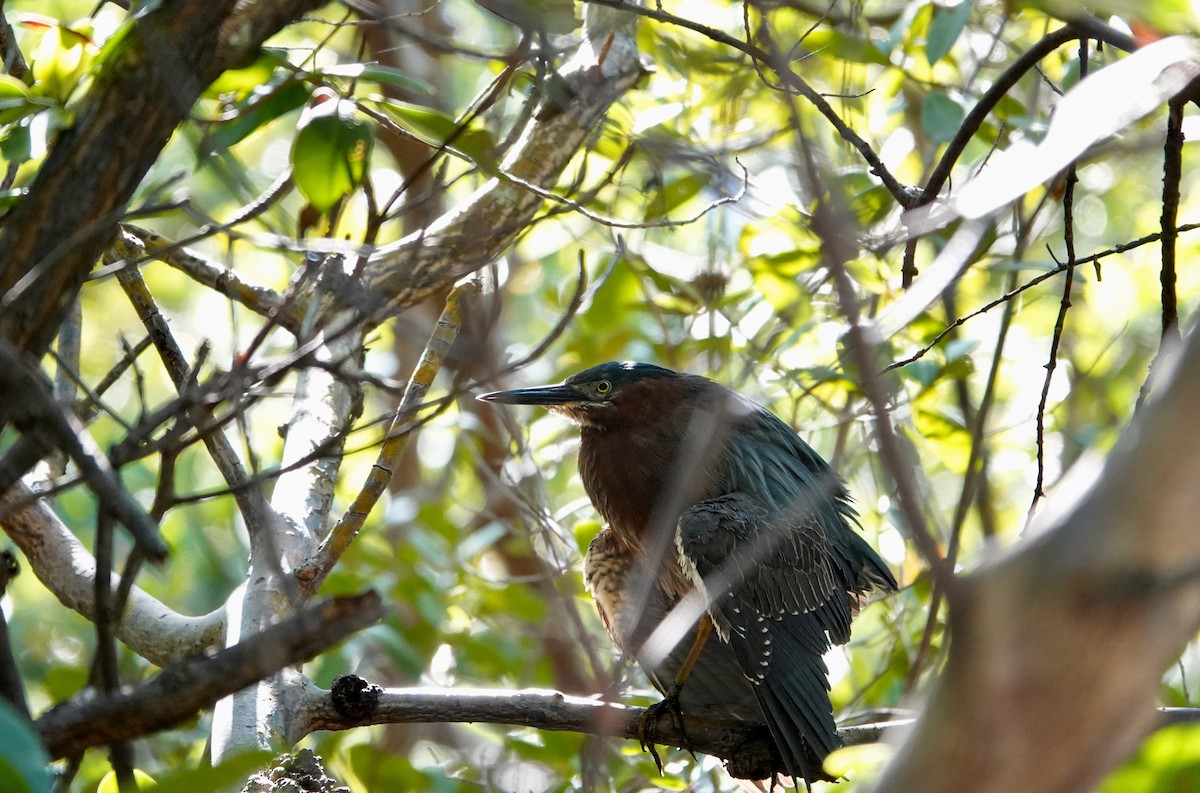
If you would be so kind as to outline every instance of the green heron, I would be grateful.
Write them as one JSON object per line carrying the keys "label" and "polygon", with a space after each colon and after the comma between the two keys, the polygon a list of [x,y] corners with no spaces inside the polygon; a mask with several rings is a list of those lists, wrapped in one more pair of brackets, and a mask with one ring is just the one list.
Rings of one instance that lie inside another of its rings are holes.
{"label": "green heron", "polygon": [[[584,565],[585,577],[607,630],[620,652],[637,660],[672,709],[695,715],[724,715],[767,724],[786,772],[796,779],[816,780],[824,757],[840,744],[833,716],[824,653],[850,639],[850,622],[869,591],[894,592],[898,585],[886,565],[855,529],[857,518],[844,482],[787,424],[760,405],[708,379],[643,363],[611,361],[575,374],[561,384],[488,393],[478,398],[497,403],[542,405],[580,424],[579,473],[591,502],[608,524],[590,544]],[[674,612],[681,615],[682,627],[664,631]],[[665,633],[666,649],[654,640]]]}

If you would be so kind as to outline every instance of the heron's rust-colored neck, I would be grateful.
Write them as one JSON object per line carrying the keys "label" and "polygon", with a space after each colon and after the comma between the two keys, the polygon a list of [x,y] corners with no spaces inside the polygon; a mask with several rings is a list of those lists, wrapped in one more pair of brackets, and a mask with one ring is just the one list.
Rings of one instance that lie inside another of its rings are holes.
{"label": "heron's rust-colored neck", "polygon": [[651,532],[674,531],[680,513],[696,501],[720,495],[718,470],[729,423],[727,413],[728,391],[704,378],[681,378],[674,380],[652,380],[627,386],[608,410],[595,412],[590,422],[583,423],[579,464],[582,481],[593,503],[621,541],[635,549],[643,549]]}

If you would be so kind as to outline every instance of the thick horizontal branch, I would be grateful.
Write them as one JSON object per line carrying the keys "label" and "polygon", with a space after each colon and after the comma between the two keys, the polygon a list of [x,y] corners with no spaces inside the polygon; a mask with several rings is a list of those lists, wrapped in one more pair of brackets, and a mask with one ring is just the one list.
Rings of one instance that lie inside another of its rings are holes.
{"label": "thick horizontal branch", "polygon": [[151,680],[127,692],[54,707],[34,723],[51,756],[58,759],[92,747],[126,741],[165,729],[191,718],[214,703],[281,670],[314,657],[345,638],[379,620],[383,613],[382,601],[373,591],[358,596],[333,598],[306,607],[297,614],[211,656],[193,656],[176,663]]}
{"label": "thick horizontal branch", "polygon": [[[337,680],[333,692],[309,685],[297,722],[299,731],[294,740],[317,730],[344,730],[362,726],[399,723],[488,723],[521,726],[544,730],[575,732],[638,740],[640,723],[646,709],[539,689],[406,688],[384,689],[366,684],[348,716],[344,701],[338,703],[340,682],[349,679],[364,687],[362,679],[351,676]],[[659,721],[656,743],[692,750],[727,760],[746,762],[747,758],[771,758],[773,744],[765,726],[741,721],[708,719],[685,716],[686,741],[670,718]],[[894,721],[842,727],[838,733],[846,746],[897,740],[914,722],[907,718]],[[1200,722],[1200,708],[1162,708],[1158,726]],[[757,778],[769,776],[769,770]]]}
{"label": "thick horizontal branch", "polygon": [[[577,732],[638,740],[641,720],[647,709],[563,694],[555,690],[529,689],[522,690],[413,688],[389,689],[367,686],[350,715],[337,705],[340,684],[347,679],[366,682],[352,676],[335,681],[334,692],[309,687],[298,722],[303,731],[293,738],[318,730],[343,730],[361,726],[396,723],[452,723],[475,722],[514,725],[544,730]],[[655,743],[688,749],[735,762],[731,771],[745,778],[765,778],[783,767],[775,767],[773,744],[765,725],[741,721],[698,718],[685,715],[686,740],[670,717],[659,720]],[[845,727],[838,732],[847,745],[877,742],[910,724],[909,719],[890,723]]]}

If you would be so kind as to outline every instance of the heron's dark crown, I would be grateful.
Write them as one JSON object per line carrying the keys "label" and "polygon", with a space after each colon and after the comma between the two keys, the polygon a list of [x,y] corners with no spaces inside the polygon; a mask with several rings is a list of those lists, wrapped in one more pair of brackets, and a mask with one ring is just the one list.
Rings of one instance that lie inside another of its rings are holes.
{"label": "heron's dark crown", "polygon": [[680,378],[682,375],[669,369],[651,364],[632,361],[615,361],[597,365],[568,377],[564,382],[568,385],[581,385],[603,381],[610,383],[614,392],[624,385],[656,378]]}
{"label": "heron's dark crown", "polygon": [[579,398],[569,403],[552,408],[587,428],[612,429],[619,427],[626,429],[663,420],[672,406],[687,398],[685,383],[693,378],[656,365],[630,361],[604,363],[568,377],[563,386],[577,393]]}

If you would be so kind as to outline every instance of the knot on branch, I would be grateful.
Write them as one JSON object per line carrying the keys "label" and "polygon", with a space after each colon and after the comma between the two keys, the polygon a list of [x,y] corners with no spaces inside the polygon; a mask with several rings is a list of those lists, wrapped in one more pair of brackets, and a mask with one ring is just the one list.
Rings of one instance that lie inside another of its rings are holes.
{"label": "knot on branch", "polygon": [[380,686],[370,683],[359,675],[348,674],[337,677],[333,682],[331,690],[331,700],[334,708],[341,715],[351,720],[360,721],[371,715],[378,705],[383,690]]}

